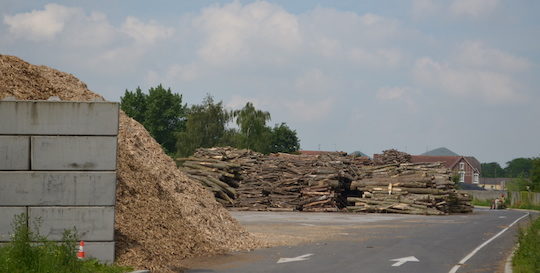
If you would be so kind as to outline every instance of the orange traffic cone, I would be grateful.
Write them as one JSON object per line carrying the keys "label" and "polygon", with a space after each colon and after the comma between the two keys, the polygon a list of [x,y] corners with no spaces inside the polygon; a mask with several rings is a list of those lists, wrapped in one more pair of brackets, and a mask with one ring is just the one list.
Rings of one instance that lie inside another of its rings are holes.
{"label": "orange traffic cone", "polygon": [[78,259],[82,259],[85,258],[84,245],[84,241],[80,241],[78,253],[77,251],[77,257]]}

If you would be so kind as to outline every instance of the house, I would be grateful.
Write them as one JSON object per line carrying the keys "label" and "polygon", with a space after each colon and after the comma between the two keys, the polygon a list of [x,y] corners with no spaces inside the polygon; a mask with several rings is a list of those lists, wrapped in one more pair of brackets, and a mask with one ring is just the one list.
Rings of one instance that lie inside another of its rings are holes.
{"label": "house", "polygon": [[501,177],[491,178],[482,177],[481,179],[480,177],[480,183],[484,189],[489,190],[505,190],[506,188],[506,184],[513,178],[505,178]]}
{"label": "house", "polygon": [[480,179],[481,165],[479,161],[475,158],[470,156],[441,156],[419,155],[411,155],[411,162],[415,163],[428,162],[440,162],[444,164],[444,166],[450,169],[455,173],[459,174],[460,178],[459,181],[463,183],[472,184],[480,184]]}

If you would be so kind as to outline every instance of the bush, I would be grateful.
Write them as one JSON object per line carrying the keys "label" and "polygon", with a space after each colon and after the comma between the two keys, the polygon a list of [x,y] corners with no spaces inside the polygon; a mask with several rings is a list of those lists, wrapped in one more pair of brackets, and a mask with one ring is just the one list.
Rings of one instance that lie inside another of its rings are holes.
{"label": "bush", "polygon": [[[33,232],[28,226],[26,213],[15,216],[12,224],[13,234],[10,242],[0,248],[0,272],[21,273],[120,273],[130,271],[132,268],[101,264],[96,259],[80,260],[76,257],[77,247],[77,239],[76,232],[71,230],[64,231],[63,238],[63,242],[52,242],[47,240],[47,238]],[[34,230],[38,230],[36,225]]]}
{"label": "bush", "polygon": [[518,273],[540,273],[540,218],[536,218],[527,229],[520,229],[518,237],[519,247],[516,252],[514,256],[512,261],[513,265],[513,272]]}

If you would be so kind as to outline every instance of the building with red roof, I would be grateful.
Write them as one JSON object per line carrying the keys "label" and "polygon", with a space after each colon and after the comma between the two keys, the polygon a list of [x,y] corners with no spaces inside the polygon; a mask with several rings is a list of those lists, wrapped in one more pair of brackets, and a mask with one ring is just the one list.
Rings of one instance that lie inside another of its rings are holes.
{"label": "building with red roof", "polygon": [[480,184],[481,163],[475,158],[471,156],[442,156],[420,155],[411,155],[411,162],[415,163],[430,162],[439,162],[443,163],[445,167],[449,168],[460,176],[460,182],[470,184]]}

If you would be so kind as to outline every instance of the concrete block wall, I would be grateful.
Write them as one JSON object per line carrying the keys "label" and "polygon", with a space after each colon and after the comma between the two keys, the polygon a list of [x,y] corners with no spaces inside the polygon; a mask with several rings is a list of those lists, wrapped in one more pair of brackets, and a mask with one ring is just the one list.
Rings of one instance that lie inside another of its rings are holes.
{"label": "concrete block wall", "polygon": [[112,262],[114,258],[114,213],[116,182],[116,162],[119,107],[117,103],[101,102],[26,101],[25,101],[0,101],[0,244],[9,241],[13,216],[23,213],[27,214],[29,226],[33,227],[35,222],[39,221],[39,234],[47,236],[51,240],[60,240],[65,229],[75,228],[81,240],[85,240],[85,251],[88,257],[94,257],[106,262]]}

